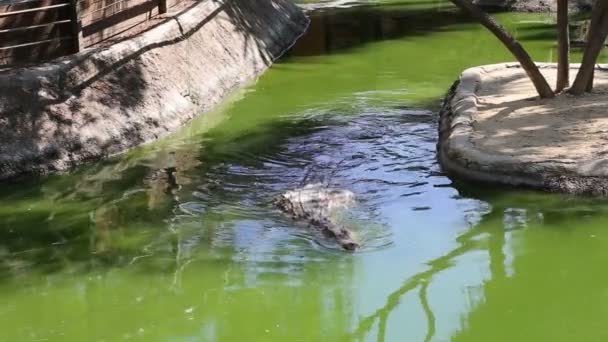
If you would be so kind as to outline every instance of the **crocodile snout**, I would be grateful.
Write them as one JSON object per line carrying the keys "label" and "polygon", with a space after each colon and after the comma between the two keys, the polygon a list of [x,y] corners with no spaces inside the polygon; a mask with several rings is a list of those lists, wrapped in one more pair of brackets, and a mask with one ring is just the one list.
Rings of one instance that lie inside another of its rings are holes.
{"label": "crocodile snout", "polygon": [[360,246],[360,244],[354,241],[346,241],[342,242],[341,240],[340,244],[342,248],[349,251],[353,251],[357,250]]}

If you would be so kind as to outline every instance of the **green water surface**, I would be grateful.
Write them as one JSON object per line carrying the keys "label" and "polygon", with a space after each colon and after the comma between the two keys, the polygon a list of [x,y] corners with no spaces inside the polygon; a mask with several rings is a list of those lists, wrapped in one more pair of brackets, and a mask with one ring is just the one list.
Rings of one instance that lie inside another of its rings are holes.
{"label": "green water surface", "polygon": [[[313,13],[309,31],[286,57],[250,87],[233,95],[219,110],[205,114],[174,135],[115,158],[76,169],[69,174],[0,185],[0,341],[531,341],[604,341],[608,339],[608,275],[604,275],[608,256],[608,205],[604,201],[452,182],[442,173],[435,159],[436,114],[441,98],[461,71],[470,66],[513,60],[492,36],[442,1],[403,0],[338,9],[326,8]],[[273,196],[299,185],[308,176],[354,190],[361,204],[344,218],[358,233],[363,245],[361,252],[346,254],[322,236],[287,219],[269,205]],[[554,20],[550,15],[498,14],[498,18],[522,41],[537,61],[555,61]]]}

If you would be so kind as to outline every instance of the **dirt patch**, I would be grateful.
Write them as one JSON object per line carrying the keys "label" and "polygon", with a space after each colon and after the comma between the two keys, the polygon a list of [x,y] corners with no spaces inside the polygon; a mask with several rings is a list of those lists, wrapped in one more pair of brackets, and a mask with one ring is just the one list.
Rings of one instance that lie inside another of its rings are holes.
{"label": "dirt patch", "polygon": [[[518,64],[501,64],[470,69],[463,74],[459,83],[453,88],[445,102],[441,114],[439,153],[441,162],[447,170],[467,178],[513,185],[525,185],[549,190],[608,195],[608,117],[605,112],[608,107],[608,73],[600,68],[596,73],[595,89],[593,93],[578,97],[562,94],[553,99],[536,99],[534,87]],[[542,65],[541,70],[551,84],[555,84],[555,65]],[[578,69],[572,69],[573,79]]]}

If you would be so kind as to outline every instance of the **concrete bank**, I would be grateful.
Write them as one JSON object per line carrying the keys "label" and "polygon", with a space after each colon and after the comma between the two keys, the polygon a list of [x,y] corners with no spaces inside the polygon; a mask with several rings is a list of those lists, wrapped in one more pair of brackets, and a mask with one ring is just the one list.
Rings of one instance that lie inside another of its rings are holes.
{"label": "concrete bank", "polygon": [[230,92],[259,76],[303,34],[308,24],[308,19],[298,7],[289,0],[202,0],[163,23],[135,37],[104,48],[93,49],[39,66],[0,71],[0,180],[26,174],[43,174],[66,169],[88,160],[96,160],[158,138],[173,131],[194,117],[218,104]]}
{"label": "concrete bank", "polygon": [[[503,11],[536,12],[557,12],[557,0],[474,0],[475,3],[485,8]],[[571,11],[586,11],[590,10],[594,0],[570,0],[568,4]]]}
{"label": "concrete bank", "polygon": [[[470,180],[516,186],[524,186],[543,190],[576,194],[608,195],[608,117],[605,112],[608,105],[608,73],[603,69],[596,72],[595,89],[593,93],[578,98],[563,93],[554,99],[537,99],[532,85],[518,64],[500,64],[473,68],[465,71],[450,91],[444,102],[440,115],[438,158],[443,168],[452,175]],[[543,63],[541,70],[550,83],[554,85],[556,65]],[[573,68],[571,72],[573,78],[577,69]]]}

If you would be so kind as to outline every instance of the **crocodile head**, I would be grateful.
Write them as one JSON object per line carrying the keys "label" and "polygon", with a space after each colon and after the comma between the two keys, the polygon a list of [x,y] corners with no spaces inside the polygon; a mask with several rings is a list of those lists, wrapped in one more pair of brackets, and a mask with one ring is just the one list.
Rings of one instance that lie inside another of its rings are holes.
{"label": "crocodile head", "polygon": [[355,251],[360,247],[360,243],[356,239],[351,229],[343,226],[341,226],[334,228],[333,232],[336,238],[337,243],[344,249],[350,251]]}

